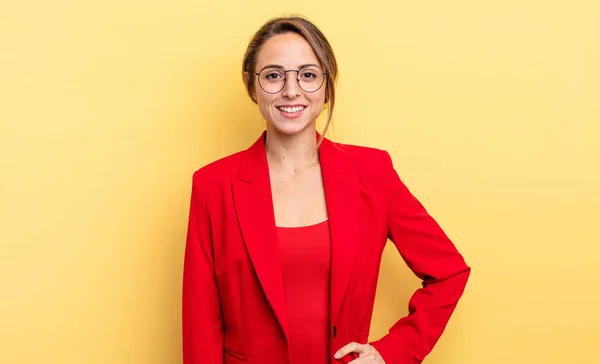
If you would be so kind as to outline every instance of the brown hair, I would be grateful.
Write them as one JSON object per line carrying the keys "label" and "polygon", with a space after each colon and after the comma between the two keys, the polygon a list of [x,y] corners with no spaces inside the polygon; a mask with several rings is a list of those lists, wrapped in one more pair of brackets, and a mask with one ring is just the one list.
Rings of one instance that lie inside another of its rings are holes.
{"label": "brown hair", "polygon": [[257,56],[263,44],[269,39],[276,35],[291,32],[295,33],[303,37],[309,44],[315,53],[325,72],[325,85],[326,89],[325,98],[325,103],[328,107],[328,117],[321,138],[323,138],[331,122],[335,101],[335,83],[337,79],[338,69],[336,59],[332,47],[322,32],[311,22],[305,18],[298,16],[282,16],[267,21],[254,35],[249,43],[243,59],[243,79],[250,97],[256,104],[255,91],[255,86],[256,80],[253,76],[255,71]]}

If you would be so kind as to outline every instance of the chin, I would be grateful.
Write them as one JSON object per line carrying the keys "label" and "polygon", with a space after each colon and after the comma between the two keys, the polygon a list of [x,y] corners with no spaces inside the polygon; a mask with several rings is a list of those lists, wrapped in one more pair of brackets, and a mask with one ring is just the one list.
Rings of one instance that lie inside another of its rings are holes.
{"label": "chin", "polygon": [[312,125],[314,129],[314,123],[307,122],[303,122],[284,120],[285,121],[278,120],[270,123],[271,128],[278,133],[289,135],[293,135],[301,133],[308,129],[309,129]]}
{"label": "chin", "polygon": [[313,115],[302,115],[302,116],[298,118],[286,118],[279,115],[271,115],[271,118],[268,119],[269,128],[278,133],[286,135],[293,135],[301,133],[312,127],[314,130],[314,122],[308,121],[312,118],[308,117]]}

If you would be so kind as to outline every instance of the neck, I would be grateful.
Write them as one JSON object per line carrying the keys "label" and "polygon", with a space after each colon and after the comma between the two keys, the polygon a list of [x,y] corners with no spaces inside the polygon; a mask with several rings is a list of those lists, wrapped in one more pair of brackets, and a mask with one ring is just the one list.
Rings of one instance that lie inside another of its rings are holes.
{"label": "neck", "polygon": [[268,163],[271,168],[280,171],[297,171],[319,163],[319,159],[316,146],[317,142],[316,132],[313,128],[309,128],[299,133],[292,135],[283,134],[269,128],[268,127],[265,145]]}

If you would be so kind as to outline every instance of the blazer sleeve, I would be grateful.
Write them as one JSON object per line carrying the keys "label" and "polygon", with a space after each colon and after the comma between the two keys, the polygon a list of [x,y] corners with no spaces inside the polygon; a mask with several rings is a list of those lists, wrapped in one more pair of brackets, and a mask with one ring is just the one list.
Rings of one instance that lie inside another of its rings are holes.
{"label": "blazer sleeve", "polygon": [[193,177],[189,218],[184,258],[182,297],[182,324],[183,364],[223,364],[223,327],[220,300],[216,281],[210,223],[205,200],[201,187],[199,172],[195,172]]}
{"label": "blazer sleeve", "polygon": [[403,183],[394,169],[390,156],[385,152],[386,179],[388,187],[388,237],[394,244],[408,266],[416,276],[423,280],[422,286],[412,296],[409,301],[409,314],[395,323],[384,337],[371,343],[379,352],[387,364],[420,364],[431,351],[444,330],[465,288],[470,272],[470,268],[450,240],[421,204],[411,193]]}

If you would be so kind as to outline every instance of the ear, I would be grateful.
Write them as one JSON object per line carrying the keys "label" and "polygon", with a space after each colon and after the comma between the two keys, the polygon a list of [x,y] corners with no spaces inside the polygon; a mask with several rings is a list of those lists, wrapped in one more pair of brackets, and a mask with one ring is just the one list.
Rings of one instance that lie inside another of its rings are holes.
{"label": "ear", "polygon": [[[245,85],[248,86],[250,82],[250,78],[251,76],[249,72],[247,71],[245,71],[243,75]],[[253,102],[257,102],[256,98],[256,94],[255,87],[250,90],[250,96]]]}

